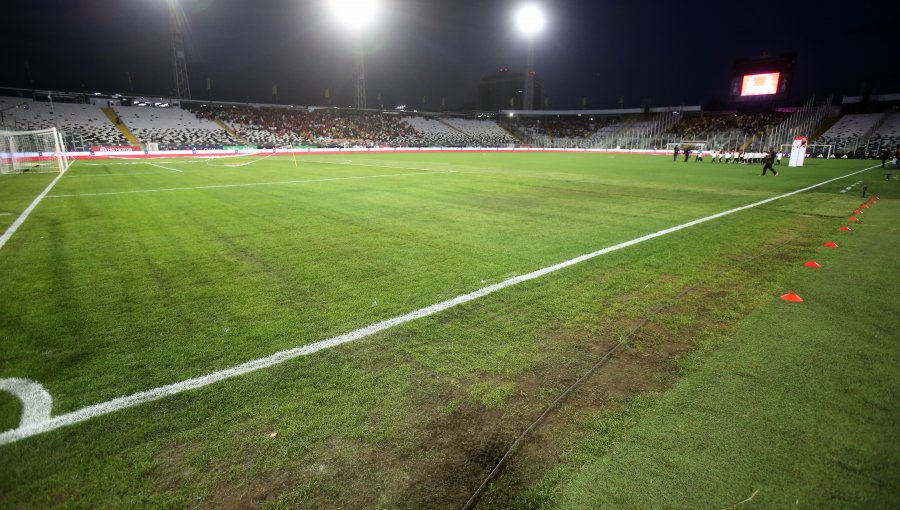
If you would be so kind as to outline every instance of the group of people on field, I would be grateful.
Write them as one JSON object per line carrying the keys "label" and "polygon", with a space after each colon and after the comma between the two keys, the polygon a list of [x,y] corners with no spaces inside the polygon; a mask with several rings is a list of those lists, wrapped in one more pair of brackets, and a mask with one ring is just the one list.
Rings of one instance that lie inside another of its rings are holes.
{"label": "group of people on field", "polygon": [[703,161],[704,154],[708,154],[712,163],[735,164],[764,164],[763,175],[765,175],[766,171],[770,170],[777,176],[777,172],[773,167],[774,164],[781,165],[784,153],[771,149],[766,152],[756,152],[744,151],[736,149],[726,149],[706,151],[701,147],[695,149],[691,147],[687,147],[683,150],[678,146],[676,146],[673,155],[673,162],[677,160],[680,153],[684,154],[684,162],[688,162],[692,153],[695,153],[695,161],[699,162]]}

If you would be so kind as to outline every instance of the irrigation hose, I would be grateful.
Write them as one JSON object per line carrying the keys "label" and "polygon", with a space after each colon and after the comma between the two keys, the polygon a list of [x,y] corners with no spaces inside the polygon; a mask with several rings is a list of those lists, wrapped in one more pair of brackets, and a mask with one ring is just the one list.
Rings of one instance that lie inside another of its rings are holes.
{"label": "irrigation hose", "polygon": [[473,508],[484,491],[497,475],[512,455],[524,441],[531,432],[541,425],[548,415],[554,410],[576,389],[592,376],[595,372],[609,361],[617,352],[621,350],[632,337],[648,323],[654,316],[676,303],[692,291],[704,283],[718,277],[742,267],[764,256],[774,252],[795,241],[797,237],[791,239],[707,277],[684,289],[673,298],[674,303],[662,304],[655,307],[629,331],[625,335],[622,340],[604,354],[588,371],[572,384],[547,406],[537,419],[530,424],[515,440],[468,500],[460,509],[469,510]]}

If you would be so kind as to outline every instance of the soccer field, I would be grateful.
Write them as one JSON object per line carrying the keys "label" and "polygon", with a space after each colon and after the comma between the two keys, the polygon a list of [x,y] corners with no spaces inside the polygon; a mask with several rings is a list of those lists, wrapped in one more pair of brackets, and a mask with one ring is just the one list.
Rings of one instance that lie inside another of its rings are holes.
{"label": "soccer field", "polygon": [[[72,424],[0,446],[4,506],[55,506],[76,495],[80,506],[222,506],[228,501],[269,505],[422,507],[462,505],[519,434],[564,390],[624,338],[631,347],[659,352],[651,363],[613,366],[606,385],[576,399],[583,407],[668,388],[677,377],[677,359],[697,349],[712,330],[722,335],[777,292],[795,269],[777,262],[804,256],[831,227],[824,222],[858,204],[862,183],[881,177],[867,161],[810,161],[802,168],[779,167],[779,177],[759,176],[760,166],[672,162],[671,157],[542,153],[456,154],[396,153],[192,159],[79,161],[62,177],[0,251],[0,378],[25,378],[40,383],[52,397],[52,416],[72,415]],[[0,231],[4,231],[55,177],[53,174],[0,176]],[[0,393],[0,430],[16,428],[23,410],[18,399]],[[642,338],[628,336],[636,321],[665,311],[657,329]],[[675,305],[685,289],[698,286],[712,302]],[[564,437],[574,425],[559,420],[546,430]],[[522,466],[519,483],[527,484],[538,476]],[[548,461],[562,439],[549,437]],[[573,264],[543,273],[533,273],[569,261]],[[721,217],[710,216],[759,203]]]}

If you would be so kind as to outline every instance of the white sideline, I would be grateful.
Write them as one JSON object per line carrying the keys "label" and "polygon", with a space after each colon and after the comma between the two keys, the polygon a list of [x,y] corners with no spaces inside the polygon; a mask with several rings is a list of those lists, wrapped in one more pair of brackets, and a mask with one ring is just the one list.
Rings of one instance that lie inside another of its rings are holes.
{"label": "white sideline", "polygon": [[0,250],[24,222],[31,213],[36,207],[47,195],[64,174],[61,173],[42,191],[11,225],[7,229],[0,237]]}
{"label": "white sideline", "polygon": [[458,173],[455,171],[429,171],[425,172],[398,174],[387,174],[367,176],[356,176],[336,178],[314,179],[268,182],[250,183],[219,185],[213,185],[193,187],[168,188],[112,192],[55,195],[51,195],[46,198],[61,198],[76,197],[117,195],[143,193],[182,191],[210,189],[230,188],[275,185],[328,182],[333,181],[366,179],[410,176]]}
{"label": "white sideline", "polygon": [[76,424],[100,416],[190,390],[201,388],[225,380],[277,365],[292,359],[351,342],[417,319],[426,317],[524,282],[532,280],[605,254],[688,228],[696,225],[804,192],[879,167],[874,166],[791,192],[719,213],[646,235],[519,276],[514,277],[460,296],[352,331],[326,340],[282,351],[226,369],[172,384],[117,398],[54,417],[38,423],[33,423],[0,433],[0,445],[12,443],[66,426]]}

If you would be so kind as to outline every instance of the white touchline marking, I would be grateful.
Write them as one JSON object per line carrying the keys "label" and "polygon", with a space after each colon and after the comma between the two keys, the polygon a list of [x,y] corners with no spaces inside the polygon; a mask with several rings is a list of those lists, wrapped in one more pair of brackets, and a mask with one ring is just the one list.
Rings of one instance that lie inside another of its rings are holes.
{"label": "white touchline marking", "polygon": [[424,168],[404,166],[393,166],[378,164],[355,163],[351,160],[341,162],[314,160],[302,160],[307,163],[324,164],[343,166],[354,166],[369,167],[395,169],[411,170],[435,172],[438,173],[444,171],[428,168]]}
{"label": "white touchline marking", "polygon": [[0,213],[0,216],[8,216],[14,214],[12,213]]}
{"label": "white touchline marking", "polygon": [[96,177],[119,176],[129,176],[152,175],[173,175],[172,172],[136,172],[114,173],[107,173],[89,174],[82,173],[69,175],[68,178],[79,177]]}
{"label": "white touchline marking", "polygon": [[868,168],[781,195],[719,213],[646,235],[519,276],[513,277],[493,285],[389,319],[322,341],[282,351],[229,368],[191,379],[117,398],[101,403],[88,406],[78,410],[0,433],[0,445],[7,444],[124,409],[187,391],[204,387],[225,380],[277,365],[296,358],[358,340],[417,319],[427,317],[518,284],[529,281],[597,257],[709,221],[788,197],[873,169],[881,165]]}
{"label": "white touchline marking", "polygon": [[22,402],[23,408],[19,427],[25,427],[44,422],[50,419],[52,404],[52,398],[42,385],[28,379],[12,378],[0,379],[0,391],[11,394],[16,397]]}
{"label": "white touchline marking", "polygon": [[169,170],[180,173],[183,173],[183,171],[155,163],[148,163],[149,165]]}
{"label": "white touchline marking", "polygon": [[46,197],[49,192],[61,178],[65,174],[59,174],[31,203],[11,225],[7,229],[0,237],[0,250],[24,222],[40,202]]}
{"label": "white touchline marking", "polygon": [[202,186],[194,187],[170,188],[113,192],[75,194],[57,195],[51,195],[46,198],[57,198],[116,195],[145,193],[197,190],[229,188],[276,185],[328,182],[333,181],[366,179],[410,176],[458,173],[455,171],[430,171],[428,172],[398,174],[387,174],[368,176],[356,176],[335,178],[315,179],[269,182]]}

